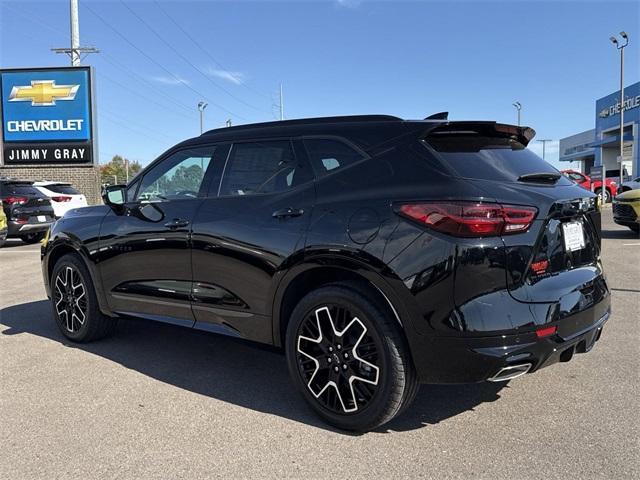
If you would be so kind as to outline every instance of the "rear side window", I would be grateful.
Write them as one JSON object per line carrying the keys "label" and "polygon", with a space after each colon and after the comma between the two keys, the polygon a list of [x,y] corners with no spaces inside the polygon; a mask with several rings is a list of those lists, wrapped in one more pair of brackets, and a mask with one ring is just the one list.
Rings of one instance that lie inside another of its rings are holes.
{"label": "rear side window", "polygon": [[221,196],[234,196],[281,192],[293,188],[309,179],[309,174],[301,169],[295,158],[290,141],[284,140],[280,141],[267,141],[233,144],[223,175],[220,191]]}
{"label": "rear side window", "polygon": [[44,195],[36,188],[30,184],[8,183],[4,183],[2,190],[2,194],[6,196],[13,195],[23,195],[40,196]]}
{"label": "rear side window", "polygon": [[[429,135],[424,141],[431,147],[438,152],[440,157],[462,177],[477,179],[514,182],[522,175],[537,173],[548,173],[559,174],[558,170],[538,156],[517,140],[509,136],[488,136],[477,134],[473,132],[452,132],[452,133]],[[555,185],[572,183],[563,175]]]}
{"label": "rear side window", "polygon": [[71,195],[78,195],[79,193],[75,188],[69,185],[61,185],[56,184],[52,185],[46,185],[42,187],[45,188],[55,193]]}
{"label": "rear side window", "polygon": [[305,139],[304,142],[306,148],[311,162],[318,177],[322,177],[338,169],[346,167],[363,159],[364,157],[361,153],[341,141],[332,139]]}

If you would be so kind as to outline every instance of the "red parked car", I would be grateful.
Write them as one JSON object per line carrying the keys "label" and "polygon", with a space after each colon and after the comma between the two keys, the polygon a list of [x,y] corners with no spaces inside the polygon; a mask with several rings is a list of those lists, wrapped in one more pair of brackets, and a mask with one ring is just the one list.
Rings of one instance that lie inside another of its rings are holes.
{"label": "red parked car", "polygon": [[[574,170],[562,170],[561,173],[585,189],[592,191],[599,195],[602,187],[602,183],[601,180],[594,180],[593,182],[589,176]],[[606,178],[605,183],[605,202],[610,202],[613,197],[617,195],[617,190],[618,186],[616,181]]]}

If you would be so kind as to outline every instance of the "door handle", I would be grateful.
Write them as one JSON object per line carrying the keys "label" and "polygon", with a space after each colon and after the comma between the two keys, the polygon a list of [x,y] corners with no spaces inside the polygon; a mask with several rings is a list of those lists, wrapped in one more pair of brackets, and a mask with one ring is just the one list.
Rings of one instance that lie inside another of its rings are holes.
{"label": "door handle", "polygon": [[296,217],[300,216],[304,214],[304,210],[290,207],[286,208],[278,210],[277,210],[271,215],[275,218],[281,218]]}
{"label": "door handle", "polygon": [[164,226],[170,229],[175,229],[188,226],[190,222],[184,219],[175,218],[169,222],[165,223]]}

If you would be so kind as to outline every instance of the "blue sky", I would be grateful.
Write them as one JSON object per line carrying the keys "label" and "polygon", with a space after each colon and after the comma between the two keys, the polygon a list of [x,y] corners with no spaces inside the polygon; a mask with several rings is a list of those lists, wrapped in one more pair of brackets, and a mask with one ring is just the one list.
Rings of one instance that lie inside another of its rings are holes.
{"label": "blue sky", "polygon": [[[556,139],[594,127],[595,99],[618,89],[619,56],[607,38],[624,29],[632,40],[626,51],[626,85],[640,79],[640,7],[636,1],[624,1],[380,2],[351,0],[310,2],[128,1],[80,1],[81,44],[99,47],[101,53],[88,56],[82,63],[95,66],[97,95],[100,159],[103,163],[116,153],[147,163],[170,146],[199,133],[198,100],[208,101],[204,127],[215,129],[231,117],[234,124],[270,120],[276,117],[278,84],[284,83],[285,118],[347,114],[384,113],[417,119],[447,109],[452,119],[485,119],[516,123],[515,99],[523,103],[522,122],[537,130],[537,138]],[[67,57],[50,52],[51,47],[69,46],[68,1],[0,1],[0,65],[4,67],[68,65]],[[547,144],[547,160],[557,159],[557,143]],[[540,153],[542,147],[536,142],[531,148]]]}

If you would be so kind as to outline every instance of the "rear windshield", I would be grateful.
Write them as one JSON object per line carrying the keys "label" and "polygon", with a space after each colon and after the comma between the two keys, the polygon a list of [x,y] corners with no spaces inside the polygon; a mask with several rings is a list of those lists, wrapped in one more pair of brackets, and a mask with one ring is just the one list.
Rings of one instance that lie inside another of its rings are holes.
{"label": "rear windshield", "polygon": [[54,184],[52,185],[43,185],[43,188],[45,188],[55,193],[65,194],[70,195],[76,195],[80,193],[73,187],[69,185],[64,185]]}
{"label": "rear windshield", "polygon": [[39,196],[43,196],[40,191],[30,184],[10,183],[4,183],[2,186],[2,194],[6,196],[11,195],[22,195]]}
{"label": "rear windshield", "polygon": [[[439,153],[440,157],[462,177],[477,179],[514,182],[522,175],[536,173],[546,173],[559,174],[558,170],[538,156],[513,137],[491,136],[478,135],[473,133],[457,132],[449,135],[429,135],[424,141],[431,147]],[[562,176],[555,185],[572,183]]]}

